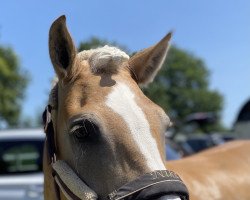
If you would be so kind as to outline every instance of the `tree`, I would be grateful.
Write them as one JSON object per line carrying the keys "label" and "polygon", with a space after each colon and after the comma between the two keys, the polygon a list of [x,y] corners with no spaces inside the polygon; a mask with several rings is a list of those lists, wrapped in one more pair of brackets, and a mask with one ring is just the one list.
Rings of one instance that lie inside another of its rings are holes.
{"label": "tree", "polygon": [[123,51],[128,52],[128,49],[123,45],[119,44],[115,42],[112,42],[97,38],[98,37],[93,37],[89,39],[89,40],[81,42],[78,49],[79,51],[92,49],[100,47],[107,45],[118,47],[123,50]]}
{"label": "tree", "polygon": [[10,127],[17,126],[19,122],[19,117],[21,110],[21,103],[24,97],[24,91],[27,85],[28,81],[27,73],[21,70],[18,58],[17,57],[14,52],[11,48],[0,47],[0,104],[0,122],[5,123]]}
{"label": "tree", "polygon": [[[199,58],[174,46],[171,47],[161,70],[153,82],[147,87],[143,89],[144,93],[153,101],[162,107],[174,122],[179,129],[185,124],[187,116],[193,113],[201,112],[212,113],[219,118],[223,105],[223,98],[220,92],[209,89],[209,76],[210,74],[204,62]],[[96,38],[92,38],[88,41],[82,42],[79,47],[79,50],[86,50],[109,44],[116,46],[121,46],[114,42],[109,42]],[[212,123],[203,124],[199,127],[201,132],[208,132],[212,130],[224,130],[218,119],[216,123]],[[122,49],[127,49],[123,47],[123,45]]]}
{"label": "tree", "polygon": [[[204,62],[199,58],[174,46],[170,48],[170,49],[165,62],[160,72],[152,83],[148,87],[144,89],[144,93],[151,99],[163,108],[170,116],[173,121],[177,123],[178,127],[182,126],[186,120],[186,118],[190,113],[204,112],[215,113],[220,119],[220,113],[223,106],[223,96],[217,91],[209,89],[209,76],[210,74]],[[214,124],[205,124],[199,129],[203,132],[208,132],[211,130],[221,130],[222,127],[218,119]]]}

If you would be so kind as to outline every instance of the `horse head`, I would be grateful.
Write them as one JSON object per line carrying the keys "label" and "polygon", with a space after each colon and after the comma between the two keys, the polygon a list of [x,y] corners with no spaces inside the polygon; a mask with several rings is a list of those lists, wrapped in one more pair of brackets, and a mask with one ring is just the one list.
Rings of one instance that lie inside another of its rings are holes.
{"label": "horse head", "polygon": [[[130,58],[126,53],[115,47],[106,46],[77,53],[76,48],[66,26],[66,20],[63,15],[52,24],[49,34],[49,50],[52,63],[58,78],[50,94],[49,103],[52,109],[51,114],[53,124],[54,136],[57,159],[65,161],[72,171],[92,189],[97,193],[99,199],[104,199],[111,192],[145,174],[161,170],[166,170],[165,163],[165,152],[164,133],[170,124],[169,118],[163,110],[144,95],[139,86],[150,83],[160,69],[165,58],[168,50],[171,33],[167,34],[162,40],[155,45],[139,52]],[[53,187],[49,176],[49,163],[45,167],[45,196],[50,197],[49,190]]]}

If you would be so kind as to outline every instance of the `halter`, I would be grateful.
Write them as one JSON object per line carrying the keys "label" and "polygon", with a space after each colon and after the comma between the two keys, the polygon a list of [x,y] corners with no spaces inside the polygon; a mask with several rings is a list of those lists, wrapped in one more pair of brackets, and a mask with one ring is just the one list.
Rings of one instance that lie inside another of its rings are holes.
{"label": "halter", "polygon": [[[189,194],[187,189],[185,185],[178,175],[172,171],[168,170],[158,170],[146,174],[124,185],[118,189],[109,194],[106,199],[109,200],[140,200],[155,199],[165,195],[174,195],[178,196],[183,200],[189,200]],[[51,114],[52,106],[48,105],[45,110],[43,114],[44,128],[44,132],[46,133],[47,149],[49,160],[52,166],[52,175],[54,179],[56,191],[56,200],[60,200],[60,189],[68,200],[94,200],[98,199],[98,195],[82,180],[80,178],[65,161],[61,160],[57,160],[56,155],[56,147],[54,137],[54,129]]]}

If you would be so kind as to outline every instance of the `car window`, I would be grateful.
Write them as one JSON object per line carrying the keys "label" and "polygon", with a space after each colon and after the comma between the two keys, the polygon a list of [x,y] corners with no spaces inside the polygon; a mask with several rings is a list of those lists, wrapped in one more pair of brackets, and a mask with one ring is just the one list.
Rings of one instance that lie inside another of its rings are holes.
{"label": "car window", "polygon": [[176,160],[181,158],[181,155],[174,149],[168,145],[166,145],[166,156],[167,160]]}
{"label": "car window", "polygon": [[42,171],[42,160],[43,144],[43,140],[39,140],[38,139],[34,140],[1,140],[0,143],[0,173],[1,175],[6,174],[17,174],[21,173],[40,172]]}
{"label": "car window", "polygon": [[208,148],[212,146],[213,146],[213,145],[209,139],[191,139],[187,140],[187,142],[195,152],[197,152]]}

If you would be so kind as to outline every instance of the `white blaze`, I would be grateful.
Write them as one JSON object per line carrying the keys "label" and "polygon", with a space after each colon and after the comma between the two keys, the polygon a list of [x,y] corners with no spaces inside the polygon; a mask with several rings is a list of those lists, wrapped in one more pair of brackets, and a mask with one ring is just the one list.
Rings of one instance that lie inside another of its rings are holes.
{"label": "white blaze", "polygon": [[118,82],[109,95],[107,96],[106,105],[112,109],[116,113],[120,115],[126,123],[129,128],[132,137],[135,142],[140,150],[142,154],[145,158],[147,162],[148,167],[152,170],[164,170],[166,169],[159,152],[157,144],[154,138],[151,133],[149,124],[142,110],[136,103],[134,99],[135,96],[128,86],[123,83]]}

